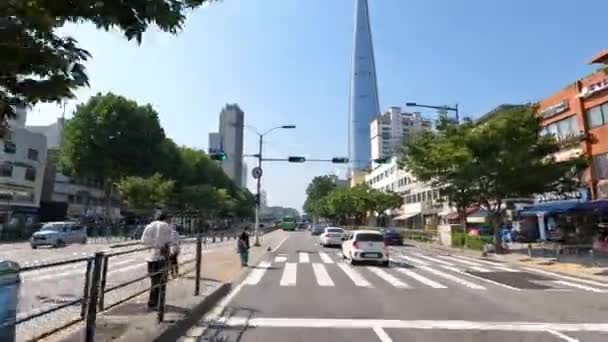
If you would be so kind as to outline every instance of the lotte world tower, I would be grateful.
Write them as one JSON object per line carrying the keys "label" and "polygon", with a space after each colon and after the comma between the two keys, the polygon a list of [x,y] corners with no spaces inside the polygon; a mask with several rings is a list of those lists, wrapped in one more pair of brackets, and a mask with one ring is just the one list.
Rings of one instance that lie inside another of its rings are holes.
{"label": "lotte world tower", "polygon": [[349,157],[353,171],[361,170],[367,168],[371,158],[370,135],[370,120],[379,113],[379,104],[376,73],[369,14],[368,0],[355,0],[354,40],[352,62],[352,68],[350,88],[349,111]]}

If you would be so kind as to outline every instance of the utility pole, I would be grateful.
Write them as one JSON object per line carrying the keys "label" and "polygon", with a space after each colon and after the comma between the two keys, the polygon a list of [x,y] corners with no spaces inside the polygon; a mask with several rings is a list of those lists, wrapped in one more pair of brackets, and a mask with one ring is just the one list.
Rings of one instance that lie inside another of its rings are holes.
{"label": "utility pole", "polygon": [[[255,217],[255,241],[254,246],[260,246],[259,237],[259,223],[260,201],[261,179],[261,175],[256,178],[256,194]],[[257,157],[258,159],[258,168],[262,169],[261,168],[262,164],[262,156],[263,138],[263,134],[259,134],[259,149]]]}

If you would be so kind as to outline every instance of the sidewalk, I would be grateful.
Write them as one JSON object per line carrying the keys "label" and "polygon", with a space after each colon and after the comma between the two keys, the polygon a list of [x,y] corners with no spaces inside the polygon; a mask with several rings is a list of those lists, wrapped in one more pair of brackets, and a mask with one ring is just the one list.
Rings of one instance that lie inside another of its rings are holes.
{"label": "sidewalk", "polygon": [[[246,272],[247,268],[241,267],[235,240],[234,246],[230,245],[203,255],[201,291],[201,296],[193,297],[194,285],[194,272],[169,283],[167,287],[166,308],[164,323],[157,324],[157,312],[147,310],[147,292],[141,295],[102,313],[98,313],[97,320],[95,342],[116,341],[154,341],[175,340],[191,325],[230,291],[232,282]],[[285,232],[278,230],[264,235],[261,239],[261,247],[252,247],[250,254],[250,264],[255,264],[261,259],[268,249],[276,247],[286,236]],[[84,341],[84,325],[80,324],[72,328],[51,336],[43,341],[54,341],[79,342]]]}
{"label": "sidewalk", "polygon": [[533,267],[549,271],[561,273],[569,275],[587,278],[608,283],[608,261],[602,255],[595,258],[595,266],[590,266],[590,259],[588,255],[560,255],[558,262],[553,256],[542,256],[538,250],[534,250],[532,259],[528,256],[527,249],[516,249],[507,254],[501,254],[499,255],[491,253],[486,257],[482,257],[481,251],[459,248],[409,240],[406,240],[406,244],[412,245],[424,249],[433,249],[455,254],[461,254],[491,261],[508,263],[524,267]]}

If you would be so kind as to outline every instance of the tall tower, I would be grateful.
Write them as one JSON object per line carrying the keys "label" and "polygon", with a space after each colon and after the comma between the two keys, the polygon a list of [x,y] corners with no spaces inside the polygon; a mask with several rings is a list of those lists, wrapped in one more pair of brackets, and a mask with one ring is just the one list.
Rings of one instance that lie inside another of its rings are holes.
{"label": "tall tower", "polygon": [[352,62],[352,68],[349,105],[349,156],[353,171],[365,169],[368,165],[371,158],[370,135],[370,120],[379,113],[379,104],[375,64],[370,24],[368,0],[355,0],[354,40]]}

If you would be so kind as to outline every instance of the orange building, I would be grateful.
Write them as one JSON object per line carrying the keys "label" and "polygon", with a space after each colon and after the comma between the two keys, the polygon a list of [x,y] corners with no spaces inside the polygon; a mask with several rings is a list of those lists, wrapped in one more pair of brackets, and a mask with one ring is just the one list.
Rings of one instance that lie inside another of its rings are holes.
{"label": "orange building", "polygon": [[[545,132],[554,134],[562,146],[562,150],[556,155],[557,159],[564,160],[575,156],[584,154],[591,157],[591,163],[583,178],[589,188],[593,199],[608,198],[608,73],[603,70],[598,70],[592,74],[578,80],[539,102],[538,114],[541,118],[541,123]],[[591,59],[590,64],[599,63],[608,64],[608,49],[602,51]]]}

